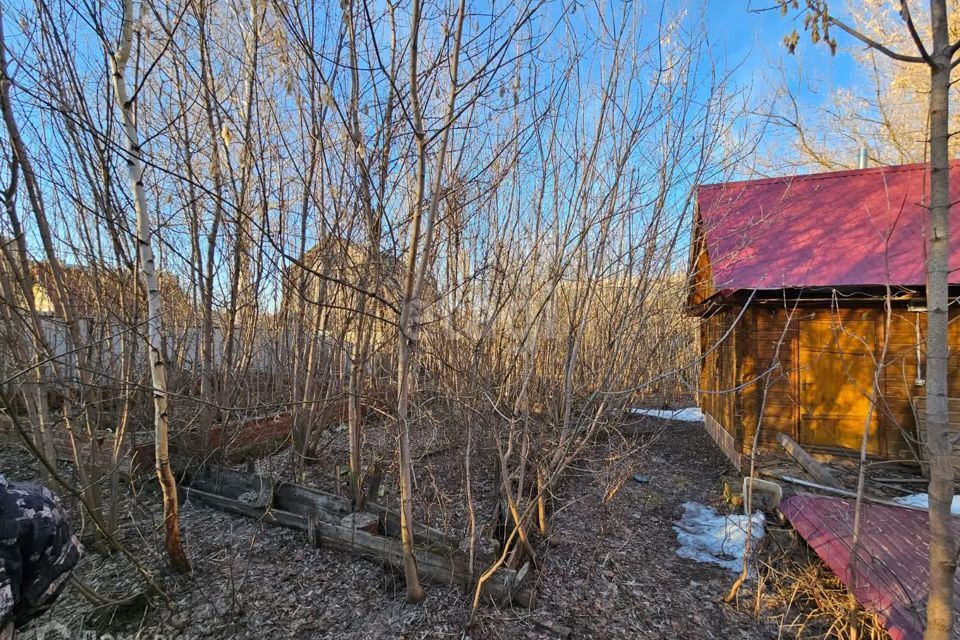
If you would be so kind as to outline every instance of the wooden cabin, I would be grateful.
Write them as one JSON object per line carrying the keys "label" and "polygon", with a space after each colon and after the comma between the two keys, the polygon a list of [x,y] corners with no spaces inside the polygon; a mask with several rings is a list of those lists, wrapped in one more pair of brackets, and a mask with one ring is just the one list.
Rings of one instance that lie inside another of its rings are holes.
{"label": "wooden cabin", "polygon": [[[883,460],[916,460],[920,452],[914,408],[924,395],[926,313],[924,257],[928,223],[929,166],[918,164],[706,185],[699,188],[691,241],[688,310],[702,319],[700,329],[701,374],[698,396],[709,433],[738,468],[742,468],[756,437],[761,449],[775,447],[777,432],[788,434],[808,450],[829,453],[858,453],[864,429],[868,429],[867,454]],[[960,295],[960,210],[951,219],[950,296]],[[952,350],[960,347],[960,311],[951,303],[949,338]],[[951,398],[960,396],[960,358],[952,353],[949,365]],[[951,164],[952,202],[960,202],[960,163]]]}

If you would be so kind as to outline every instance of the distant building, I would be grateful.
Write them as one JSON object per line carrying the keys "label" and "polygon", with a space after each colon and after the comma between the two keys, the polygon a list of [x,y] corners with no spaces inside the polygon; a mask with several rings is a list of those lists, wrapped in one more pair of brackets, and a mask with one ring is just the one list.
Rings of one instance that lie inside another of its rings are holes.
{"label": "distant building", "polygon": [[[65,357],[82,345],[92,373],[101,372],[114,377],[119,374],[124,339],[143,340],[143,330],[136,327],[146,319],[147,310],[142,286],[135,275],[127,271],[100,264],[76,265],[61,265],[65,300],[61,300],[51,265],[45,261],[29,261],[33,306],[38,314],[45,344],[56,356],[65,356],[52,362],[58,367],[62,382],[76,377],[73,368],[74,357]],[[196,316],[192,303],[173,275],[161,272],[158,276],[164,307],[164,328],[173,338],[168,340],[168,349],[178,354],[186,332]],[[33,343],[33,335],[28,327],[20,324],[30,316],[22,314],[30,308],[27,298],[14,270],[0,257],[0,277],[6,278],[13,292],[13,300],[6,300],[0,290],[0,302],[18,317],[14,324],[15,335],[6,337],[11,349],[18,340],[30,341],[29,349],[38,348]],[[64,306],[71,312],[81,338],[81,345],[74,345],[66,320],[60,312]],[[138,364],[145,364],[146,350],[142,348],[136,351]],[[182,364],[183,358],[174,357],[175,364]],[[8,325],[2,325],[0,331],[4,331]]]}
{"label": "distant building", "polygon": [[[332,339],[342,339],[348,346],[356,340],[356,309],[361,295],[367,295],[365,311],[368,331],[372,330],[374,351],[396,340],[398,315],[402,298],[406,268],[401,258],[382,251],[375,253],[372,260],[368,247],[352,241],[336,237],[329,237],[321,243],[308,250],[297,263],[289,267],[284,275],[282,305],[284,310],[291,311],[304,304],[307,309],[322,310],[325,315],[325,335]],[[436,281],[427,273],[421,297],[422,322],[429,322],[437,297]]]}
{"label": "distant building", "polygon": [[[128,320],[136,314],[146,314],[145,293],[139,276],[128,271],[99,265],[61,265],[64,279],[64,288],[67,298],[64,302],[77,318],[118,319]],[[59,310],[57,287],[50,264],[45,261],[31,263],[34,282],[33,294],[37,311],[43,314],[55,314]],[[157,275],[165,315],[193,313],[193,305],[174,275],[160,271]]]}

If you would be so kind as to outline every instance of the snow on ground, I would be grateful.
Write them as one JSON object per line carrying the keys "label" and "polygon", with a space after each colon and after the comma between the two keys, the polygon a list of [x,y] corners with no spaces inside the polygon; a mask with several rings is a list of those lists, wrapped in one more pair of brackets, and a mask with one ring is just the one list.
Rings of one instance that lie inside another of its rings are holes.
{"label": "snow on ground", "polygon": [[[742,571],[745,540],[749,527],[754,541],[759,540],[764,535],[765,517],[761,512],[755,512],[751,519],[744,515],[720,515],[712,508],[696,502],[685,502],[683,516],[674,525],[680,547],[676,551],[678,556],[700,562],[716,564],[735,572]],[[755,541],[751,544],[755,549]]]}
{"label": "snow on ground", "polygon": [[674,410],[664,410],[654,409],[634,408],[627,410],[634,415],[640,415],[664,419],[675,420],[689,422],[704,422],[704,416],[700,408],[696,407]]}
{"label": "snow on ground", "polygon": [[[924,493],[918,493],[896,498],[895,501],[903,505],[927,509],[929,508],[929,501],[928,494]],[[951,513],[954,515],[960,515],[960,496],[954,496],[951,507]]]}

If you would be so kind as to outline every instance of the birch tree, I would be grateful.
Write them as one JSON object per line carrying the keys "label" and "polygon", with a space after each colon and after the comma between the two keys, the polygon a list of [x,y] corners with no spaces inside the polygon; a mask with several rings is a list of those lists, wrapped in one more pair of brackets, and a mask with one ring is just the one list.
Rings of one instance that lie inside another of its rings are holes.
{"label": "birch tree", "polygon": [[172,566],[179,572],[190,572],[190,564],[181,542],[178,509],[178,498],[176,482],[170,467],[169,446],[169,424],[167,378],[161,324],[163,313],[152,245],[152,231],[143,183],[143,172],[141,160],[141,148],[134,115],[134,105],[128,97],[125,74],[132,47],[134,23],[133,0],[124,0],[119,45],[111,58],[113,82],[116,102],[122,120],[127,169],[136,215],[136,241],[141,272],[146,290],[148,346],[154,404],[155,460],[157,474],[162,493],[165,545]]}

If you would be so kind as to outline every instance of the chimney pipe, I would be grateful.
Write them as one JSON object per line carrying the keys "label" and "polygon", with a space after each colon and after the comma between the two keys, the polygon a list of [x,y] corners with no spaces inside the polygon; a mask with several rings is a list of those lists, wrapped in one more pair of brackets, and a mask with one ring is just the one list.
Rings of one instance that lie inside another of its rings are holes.
{"label": "chimney pipe", "polygon": [[859,151],[858,160],[858,169],[866,169],[868,165],[867,147],[860,147]]}

